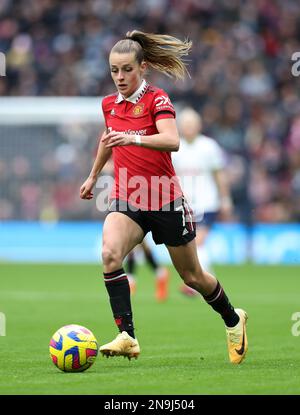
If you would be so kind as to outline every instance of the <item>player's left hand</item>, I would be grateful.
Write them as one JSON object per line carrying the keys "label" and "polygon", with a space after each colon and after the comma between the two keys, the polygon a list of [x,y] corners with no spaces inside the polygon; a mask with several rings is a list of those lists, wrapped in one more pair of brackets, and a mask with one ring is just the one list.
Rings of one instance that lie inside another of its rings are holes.
{"label": "player's left hand", "polygon": [[109,148],[117,146],[125,146],[134,144],[135,135],[127,134],[123,132],[111,131],[103,137],[101,141],[105,142],[105,148]]}

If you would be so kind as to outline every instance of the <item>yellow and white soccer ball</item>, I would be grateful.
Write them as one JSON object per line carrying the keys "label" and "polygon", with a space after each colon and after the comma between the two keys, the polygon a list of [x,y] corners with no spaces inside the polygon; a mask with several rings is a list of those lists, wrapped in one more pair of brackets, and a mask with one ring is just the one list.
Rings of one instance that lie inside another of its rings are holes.
{"label": "yellow and white soccer ball", "polygon": [[50,341],[49,348],[51,358],[54,364],[61,370],[65,372],[82,372],[89,368],[94,362],[98,353],[98,344],[96,339],[92,332],[86,328],[82,326],[74,324],[64,326],[55,332]]}

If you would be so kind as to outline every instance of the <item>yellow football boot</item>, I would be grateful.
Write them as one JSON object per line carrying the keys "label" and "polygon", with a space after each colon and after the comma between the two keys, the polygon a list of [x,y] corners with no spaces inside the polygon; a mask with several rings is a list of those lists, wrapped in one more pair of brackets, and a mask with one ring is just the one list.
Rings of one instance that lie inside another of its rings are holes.
{"label": "yellow football boot", "polygon": [[246,312],[241,309],[235,309],[235,312],[240,316],[240,320],[236,326],[232,327],[226,327],[226,331],[228,348],[230,362],[234,364],[239,364],[244,359],[248,349],[248,344],[246,330],[246,325],[248,317]]}
{"label": "yellow football boot", "polygon": [[137,339],[133,338],[125,331],[121,332],[113,341],[100,347],[99,351],[108,358],[108,357],[113,356],[123,356],[128,358],[129,360],[134,357],[136,360],[140,353],[140,347]]}

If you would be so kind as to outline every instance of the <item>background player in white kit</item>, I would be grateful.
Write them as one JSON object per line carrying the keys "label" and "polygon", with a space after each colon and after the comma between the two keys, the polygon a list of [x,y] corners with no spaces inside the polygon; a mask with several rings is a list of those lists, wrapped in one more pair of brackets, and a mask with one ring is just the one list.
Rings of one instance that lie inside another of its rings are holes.
{"label": "background player in white kit", "polygon": [[[198,255],[204,269],[209,272],[212,272],[211,259],[206,247],[205,242],[211,227],[217,219],[228,220],[232,217],[232,202],[229,188],[226,177],[225,166],[225,155],[223,150],[215,140],[202,134],[202,121],[200,116],[193,108],[187,107],[181,111],[178,119],[179,131],[181,135],[181,142],[179,152],[172,154],[172,160],[177,174],[180,178],[183,190],[189,204],[193,209],[197,226],[197,232],[196,239]],[[192,296],[198,294],[198,292],[184,284],[181,288],[182,293]]]}

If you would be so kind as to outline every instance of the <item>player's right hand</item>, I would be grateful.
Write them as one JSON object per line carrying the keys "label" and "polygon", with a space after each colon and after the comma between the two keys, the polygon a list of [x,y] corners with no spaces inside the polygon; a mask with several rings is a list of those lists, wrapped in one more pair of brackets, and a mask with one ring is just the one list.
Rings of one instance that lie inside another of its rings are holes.
{"label": "player's right hand", "polygon": [[86,181],[83,184],[80,189],[80,198],[89,200],[92,199],[94,194],[93,194],[92,190],[95,184],[97,179],[96,178],[88,177]]}

